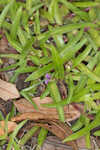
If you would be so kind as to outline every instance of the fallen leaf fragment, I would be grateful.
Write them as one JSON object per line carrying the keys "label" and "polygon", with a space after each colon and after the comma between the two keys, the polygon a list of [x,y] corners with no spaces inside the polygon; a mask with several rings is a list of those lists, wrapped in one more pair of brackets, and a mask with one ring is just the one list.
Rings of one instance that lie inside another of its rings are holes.
{"label": "fallen leaf fragment", "polygon": [[[72,147],[66,144],[66,145],[61,142],[56,136],[48,136],[44,142],[44,143],[41,149],[44,150],[73,150]],[[84,144],[85,140],[85,137],[82,137],[79,139],[75,141],[78,143],[78,150],[88,150],[88,147],[87,149],[85,142]],[[94,145],[92,139],[91,140],[91,150],[95,150],[95,146]],[[34,139],[35,142],[36,140],[35,141],[36,137],[33,137]]]}
{"label": "fallen leaf fragment", "polygon": [[11,83],[4,81],[0,79],[0,98],[1,98],[6,101],[10,99],[19,98],[20,96],[20,95],[15,85]]}
{"label": "fallen leaf fragment", "polygon": [[7,53],[8,53],[8,49],[7,51],[8,46],[8,42],[5,36],[4,35],[0,41],[0,53],[4,53],[2,54]]}
{"label": "fallen leaf fragment", "polygon": [[[19,112],[22,113],[26,113],[22,115],[24,116],[25,115],[27,116],[26,112],[27,113],[31,112],[30,113],[29,115],[33,114],[32,112],[36,113],[37,112],[38,112],[38,116],[37,118],[41,115],[45,118],[47,118],[47,116],[51,118],[52,116],[53,118],[51,119],[58,119],[58,114],[56,108],[49,108],[41,106],[41,104],[50,103],[52,102],[52,98],[49,97],[45,97],[45,98],[41,100],[40,97],[35,97],[37,98],[33,98],[33,101],[37,104],[38,108],[38,110],[34,109],[33,105],[31,103],[24,99],[23,98],[19,100],[14,102],[14,104]],[[65,116],[67,120],[67,121],[71,121],[76,119],[80,116],[80,112],[76,109],[72,106],[74,105],[69,104],[69,105],[64,107]],[[33,118],[32,120],[34,120]]]}
{"label": "fallen leaf fragment", "polygon": [[44,142],[44,143],[41,149],[44,150],[73,150],[71,146],[68,145],[63,143],[55,136],[48,136]]}
{"label": "fallen leaf fragment", "polygon": [[[15,131],[14,130],[17,126],[18,125],[14,122],[10,121],[9,120],[7,126],[8,124],[7,128],[8,126],[8,133],[13,132],[11,131]],[[0,136],[4,135],[5,133],[5,121],[0,121]]]}
{"label": "fallen leaf fragment", "polygon": [[31,120],[32,120],[36,121],[42,119],[40,120],[45,119],[49,119],[50,120],[54,119],[58,119],[58,115],[56,115],[50,114],[50,115],[38,112],[31,112],[27,113],[24,113],[16,116],[10,119],[13,121],[18,121],[16,122],[21,121],[26,119]]}
{"label": "fallen leaf fragment", "polygon": [[[72,134],[72,131],[68,125],[59,121],[60,120],[42,120],[44,121],[40,121],[40,123],[37,123],[34,125],[45,128],[51,132],[55,135],[60,139],[63,140],[68,136]],[[76,141],[70,141],[72,142],[68,142],[65,144],[72,146],[74,150],[78,150],[78,147]]]}
{"label": "fallen leaf fragment", "polygon": [[[80,149],[86,149],[87,145],[86,147],[86,139],[84,135],[83,137],[82,137],[78,139],[77,140],[77,144]],[[95,150],[95,146],[91,137],[90,136],[91,148],[93,150]]]}

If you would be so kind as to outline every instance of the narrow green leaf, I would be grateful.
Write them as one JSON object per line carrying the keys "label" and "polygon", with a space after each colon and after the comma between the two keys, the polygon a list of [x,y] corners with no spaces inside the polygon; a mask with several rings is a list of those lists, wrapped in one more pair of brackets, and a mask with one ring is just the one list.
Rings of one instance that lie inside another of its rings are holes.
{"label": "narrow green leaf", "polygon": [[23,49],[19,42],[15,41],[17,40],[12,39],[10,35],[6,32],[6,36],[8,41],[11,45],[12,47],[16,49],[20,54]]}
{"label": "narrow green leaf", "polygon": [[54,19],[55,9],[55,4],[56,0],[51,0],[51,2],[48,8],[49,16],[51,18],[49,18],[52,23],[54,23]]}
{"label": "narrow green leaf", "polygon": [[86,21],[90,20],[89,19],[88,14],[87,13],[82,11],[70,2],[68,2],[65,0],[59,0],[60,2],[66,5],[68,9],[69,9],[77,15],[82,19]]}
{"label": "narrow green leaf", "polygon": [[80,129],[84,124],[85,120],[85,116],[81,115],[79,119],[76,121],[74,125],[72,125],[71,129],[73,130],[71,131],[76,131]]}
{"label": "narrow green leaf", "polygon": [[16,73],[25,73],[32,72],[36,70],[36,67],[30,67],[32,66],[28,67],[23,68],[25,67],[21,68],[23,67],[21,67],[15,70]]}
{"label": "narrow green leaf", "polygon": [[20,59],[20,55],[18,54],[0,54],[1,59],[2,57],[7,58]]}
{"label": "narrow green leaf", "polygon": [[98,49],[98,48],[95,43],[93,39],[92,39],[88,33],[85,33],[85,36],[88,40],[94,50],[97,51]]}
{"label": "narrow green leaf", "polygon": [[[91,71],[98,62],[99,62],[100,54],[98,51],[94,57],[92,57],[87,66]],[[86,83],[87,85],[88,76],[86,75],[82,75],[81,79],[79,80],[81,80],[79,84],[80,85],[80,89],[78,86],[77,84],[76,92],[79,93],[82,91],[82,87],[83,89]]]}
{"label": "narrow green leaf", "polygon": [[86,135],[87,133],[88,132],[94,128],[100,125],[100,121],[99,120],[100,116],[100,112],[98,112],[95,119],[86,127],[85,127],[79,131],[73,134],[66,138],[65,138],[63,142],[66,142],[74,140],[80,138],[82,136]]}
{"label": "narrow green leaf", "polygon": [[38,40],[43,41],[43,40],[47,40],[48,38],[53,36],[59,34],[67,33],[75,29],[82,29],[86,27],[94,27],[98,26],[92,23],[86,22],[87,23],[73,24],[66,25],[59,27],[53,28],[52,31],[48,31],[38,36]]}
{"label": "narrow green leaf", "polygon": [[93,133],[95,137],[96,136],[100,136],[100,130],[97,131]]}
{"label": "narrow green leaf", "polygon": [[31,103],[36,110],[38,109],[37,105],[36,104],[32,99],[32,98],[27,92],[23,91],[21,91],[20,94],[24,97],[30,102],[31,102]]}
{"label": "narrow green leaf", "polygon": [[56,21],[57,24],[62,25],[62,17],[60,13],[58,2],[58,0],[55,0],[54,11],[54,17]]}
{"label": "narrow green leaf", "polygon": [[47,87],[44,92],[41,94],[40,99],[42,99],[49,95],[49,89]]}
{"label": "narrow green leaf", "polygon": [[26,143],[34,134],[39,128],[40,127],[35,126],[31,128],[22,138],[19,142],[19,145],[22,146],[25,144],[26,144]]}
{"label": "narrow green leaf", "polygon": [[12,1],[8,3],[2,12],[0,16],[0,29],[6,16],[10,8],[14,6],[12,6],[14,2],[14,0],[10,0]]}
{"label": "narrow green leaf", "polygon": [[98,76],[94,73],[89,70],[85,65],[81,64],[79,64],[78,67],[82,72],[85,72],[83,73],[87,75],[87,76],[93,80],[98,81],[96,82],[100,82],[100,80],[99,76]]}
{"label": "narrow green leaf", "polygon": [[32,0],[26,0],[26,10],[30,11],[32,6]]}
{"label": "narrow green leaf", "polygon": [[96,2],[86,1],[88,2],[73,2],[72,4],[77,7],[87,8],[88,7],[94,7],[100,5],[100,3]]}
{"label": "narrow green leaf", "polygon": [[76,46],[71,49],[67,50],[68,49],[63,50],[60,54],[63,60],[63,62],[67,62],[69,60],[73,57],[74,57],[76,53],[87,41],[87,39],[82,39]]}
{"label": "narrow green leaf", "polygon": [[66,104],[69,104],[71,101],[73,94],[74,90],[74,86],[72,77],[70,76],[69,76],[68,89],[68,97],[66,99]]}
{"label": "narrow green leaf", "polygon": [[17,142],[13,141],[14,150],[21,150],[20,147]]}
{"label": "narrow green leaf", "polygon": [[27,78],[26,78],[25,82],[38,79],[39,78],[50,71],[53,67],[53,66],[52,62],[51,64],[46,65],[43,67],[34,72]]}
{"label": "narrow green leaf", "polygon": [[0,72],[5,71],[7,71],[15,68],[20,65],[18,64],[20,63],[15,63],[17,64],[13,64],[9,66],[2,68],[0,68]]}
{"label": "narrow green leaf", "polygon": [[[50,82],[48,87],[50,92],[51,97],[52,97],[54,102],[60,102],[61,100],[60,94],[57,86],[55,81],[51,81],[53,82]],[[56,108],[58,112],[59,116],[59,118],[63,123],[65,120],[64,113],[63,106],[57,106]]]}
{"label": "narrow green leaf", "polygon": [[14,131],[10,136],[10,138],[7,148],[7,150],[11,150],[13,143],[14,140],[18,132],[27,121],[28,120],[25,120],[23,121],[18,125]]}
{"label": "narrow green leaf", "polygon": [[100,37],[99,33],[96,29],[92,28],[90,28],[89,31],[88,31],[91,37],[95,43],[97,47],[100,47]]}
{"label": "narrow green leaf", "polygon": [[39,14],[39,10],[36,11],[35,20],[34,31],[36,34],[40,34],[40,23]]}
{"label": "narrow green leaf", "polygon": [[11,31],[11,38],[14,39],[16,38],[19,25],[20,25],[20,21],[22,14],[22,5],[18,10],[16,14],[15,19],[13,21]]}
{"label": "narrow green leaf", "polygon": [[54,46],[50,46],[51,51],[52,55],[52,59],[53,63],[57,76],[58,79],[63,79],[64,77],[64,68],[62,60],[60,57],[59,53],[57,51]]}
{"label": "narrow green leaf", "polygon": [[27,38],[26,40],[26,36],[25,38],[23,31],[24,32],[21,28],[22,27],[18,27],[18,32],[17,30],[18,37],[20,41],[20,42],[24,47],[26,43]]}
{"label": "narrow green leaf", "polygon": [[29,55],[29,59],[36,65],[40,65],[41,61],[37,56],[35,56],[31,55],[30,57]]}
{"label": "narrow green leaf", "polygon": [[78,55],[79,56],[75,58],[73,62],[73,67],[75,67],[83,61],[87,56],[90,52],[92,48],[91,45],[88,45],[84,51]]}
{"label": "narrow green leaf", "polygon": [[36,150],[40,150],[42,145],[43,145],[44,141],[46,138],[48,131],[46,129],[42,128],[41,128],[37,141],[37,146]]}
{"label": "narrow green leaf", "polygon": [[33,7],[32,8],[29,13],[30,17],[35,11],[40,10],[38,9],[44,6],[44,2],[43,4],[42,2],[38,4]]}
{"label": "narrow green leaf", "polygon": [[81,89],[84,89],[86,83],[85,80],[87,80],[88,77],[86,75],[82,74],[80,75],[80,79],[75,89],[74,93],[80,93],[78,92],[83,90]]}

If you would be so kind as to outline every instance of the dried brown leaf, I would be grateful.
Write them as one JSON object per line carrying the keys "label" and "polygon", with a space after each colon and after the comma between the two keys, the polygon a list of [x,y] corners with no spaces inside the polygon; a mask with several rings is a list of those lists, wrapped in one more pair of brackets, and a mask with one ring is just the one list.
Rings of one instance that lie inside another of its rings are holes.
{"label": "dried brown leaf", "polygon": [[[86,149],[87,145],[86,147],[86,139],[84,135],[83,137],[82,137],[78,139],[77,140],[77,144],[80,149]],[[91,148],[92,150],[96,149],[95,148],[92,138],[90,136]]]}
{"label": "dried brown leaf", "polygon": [[[7,125],[8,129],[8,133],[12,132],[17,126],[18,125],[14,122],[10,121],[8,121],[8,127]],[[5,121],[0,121],[0,136],[4,135],[5,133]]]}
{"label": "dried brown leaf", "polygon": [[6,101],[10,99],[19,98],[20,97],[19,93],[14,84],[9,83],[0,79],[0,98],[1,98]]}
{"label": "dried brown leaf", "polygon": [[[57,120],[45,120],[41,122],[40,120],[40,123],[36,123],[37,126],[45,128],[51,132],[55,135],[60,139],[63,140],[68,136],[72,134],[72,131],[68,125]],[[65,144],[72,146],[74,150],[78,150],[78,149],[76,141],[70,141],[72,142],[68,142]]]}
{"label": "dried brown leaf", "polygon": [[58,119],[58,115],[49,114],[51,115],[47,114],[46,114],[38,112],[30,112],[28,113],[24,113],[14,117],[10,120],[15,121],[21,121],[26,119],[31,120],[35,120],[36,121],[42,119],[40,120],[47,119],[51,120],[54,119]]}
{"label": "dried brown leaf", "polygon": [[[41,149],[42,150],[52,150],[50,149],[55,150],[73,150],[72,147],[64,144],[58,139],[57,138],[56,136],[48,136],[45,141]],[[88,148],[86,146],[85,141],[85,137],[82,137],[76,141],[78,146],[78,150],[88,150]],[[91,138],[91,150],[95,150],[95,147]],[[35,141],[35,137],[33,137],[34,139]]]}
{"label": "dried brown leaf", "polygon": [[[26,100],[24,99],[23,98],[15,102],[14,103],[16,107],[20,113],[33,112],[38,112],[44,114],[45,118],[46,116],[47,115],[52,117],[53,115],[53,119],[58,119],[58,114],[56,110],[56,108],[49,108],[41,106],[41,104],[47,103],[51,103],[52,101],[53,100],[49,97],[45,97],[45,98],[41,100],[40,97],[35,97],[37,98],[33,98],[33,101],[37,104],[38,108],[38,110],[34,109],[33,105]],[[65,114],[67,121],[71,121],[76,119],[80,116],[80,112],[76,109],[73,107],[74,106],[70,104],[69,106],[65,106],[64,109]]]}
{"label": "dried brown leaf", "polygon": [[4,53],[2,54],[7,53],[8,53],[8,49],[7,51],[8,46],[8,42],[5,36],[3,36],[3,37],[0,41],[0,53]]}

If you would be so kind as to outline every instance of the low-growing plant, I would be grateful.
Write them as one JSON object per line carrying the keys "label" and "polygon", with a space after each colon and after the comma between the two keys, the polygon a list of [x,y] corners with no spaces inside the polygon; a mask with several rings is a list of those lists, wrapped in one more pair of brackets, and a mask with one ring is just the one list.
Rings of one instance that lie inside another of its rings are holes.
{"label": "low-growing plant", "polygon": [[[0,40],[4,34],[5,35],[10,45],[17,53],[11,53],[9,49],[9,54],[5,53],[0,53],[0,64],[3,64],[2,58],[9,58],[13,59],[15,63],[5,67],[0,67],[0,72],[8,71],[13,70],[14,74],[9,81],[10,82],[15,83],[17,79],[20,74],[29,74],[25,81],[30,83],[30,85],[20,91],[21,96],[25,98],[32,103],[35,109],[38,109],[37,105],[32,101],[32,97],[35,97],[39,85],[43,84],[45,85],[45,89],[41,95],[41,99],[47,96],[52,96],[53,102],[49,104],[43,104],[43,107],[56,108],[59,115],[59,119],[61,122],[65,122],[64,110],[64,106],[75,103],[82,103],[84,107],[84,112],[72,127],[74,133],[65,139],[63,142],[74,140],[80,138],[81,136],[85,136],[87,146],[89,149],[91,145],[90,142],[91,130],[99,126],[100,126],[100,106],[96,103],[100,98],[100,32],[99,30],[100,26],[100,0],[86,0],[82,1],[76,0],[71,1],[69,0],[24,0],[0,0],[0,30],[4,33],[0,35]],[[23,120],[18,126],[14,132],[10,134],[6,134],[6,137],[9,136],[9,140],[7,150],[10,150],[13,144],[15,149],[20,149],[26,142],[35,132],[38,128],[37,126],[32,128],[19,142],[16,136],[19,130],[27,122]],[[47,135],[48,131],[41,127],[40,133],[38,137],[38,145],[37,150],[41,147]],[[62,98],[59,90],[58,83],[59,81],[63,82],[67,85],[68,93],[67,97]],[[0,114],[0,120],[5,120],[7,124],[7,122],[14,114],[14,106],[10,115],[9,119],[4,119],[1,113]],[[95,115],[94,119],[92,122],[88,117],[89,113]],[[3,135],[0,139],[1,146],[3,141],[6,142],[6,139]],[[100,131],[97,131],[93,134],[96,136],[100,136]],[[32,65],[28,65],[30,61]]]}

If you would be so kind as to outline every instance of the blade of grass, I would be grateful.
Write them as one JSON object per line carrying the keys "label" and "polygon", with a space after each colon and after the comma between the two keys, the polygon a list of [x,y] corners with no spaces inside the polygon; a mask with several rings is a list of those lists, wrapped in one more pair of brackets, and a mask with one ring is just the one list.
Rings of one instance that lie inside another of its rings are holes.
{"label": "blade of grass", "polygon": [[45,3],[40,2],[42,3],[35,5],[37,6],[32,7],[32,9],[30,11],[29,15],[31,16],[34,12],[38,10],[45,5],[43,4]]}
{"label": "blade of grass", "polygon": [[41,43],[42,42],[48,39],[48,38],[56,35],[59,34],[67,33],[75,29],[81,29],[87,27],[94,27],[98,26],[92,23],[86,22],[87,23],[73,24],[66,25],[59,27],[53,28],[52,31],[48,31],[44,33],[39,35],[38,37],[38,41],[39,39]]}
{"label": "blade of grass", "polygon": [[11,45],[12,47],[16,49],[20,54],[23,49],[19,42],[17,42],[17,41],[12,39],[10,35],[6,32],[6,36],[8,41]]}
{"label": "blade of grass", "polygon": [[44,92],[41,94],[40,99],[42,99],[49,95],[49,89],[47,87]]}
{"label": "blade of grass", "polygon": [[75,131],[74,132],[80,129],[80,127],[81,129],[84,124],[85,120],[85,116],[81,115],[79,119],[76,121],[74,125],[72,125],[71,129],[73,130],[71,131]]}
{"label": "blade of grass", "polygon": [[68,96],[66,100],[66,104],[69,104],[71,101],[73,95],[74,89],[75,88],[73,82],[73,80],[71,76],[69,76],[69,80],[68,85],[69,89],[68,87]]}
{"label": "blade of grass", "polygon": [[38,36],[40,33],[40,23],[39,14],[39,10],[36,11],[35,20],[34,31]]}
{"label": "blade of grass", "polygon": [[[53,99],[54,102],[60,102],[61,100],[60,94],[57,86],[55,81],[53,81],[49,83],[48,86],[50,94]],[[63,107],[61,106],[57,106],[56,108],[58,112],[60,121],[64,122],[65,120]]]}
{"label": "blade of grass", "polygon": [[63,62],[67,62],[69,60],[73,57],[74,57],[76,52],[84,45],[85,45],[85,44],[87,41],[88,40],[83,38],[76,46],[71,49],[68,50],[66,49],[61,52],[60,54],[61,58],[62,56]]}
{"label": "blade of grass", "polygon": [[86,127],[75,133],[66,138],[65,138],[63,142],[66,142],[74,140],[80,138],[82,136],[86,135],[87,133],[88,132],[94,128],[100,125],[100,121],[99,120],[100,116],[100,112],[98,112],[95,119]]}
{"label": "blade of grass", "polygon": [[85,37],[87,38],[91,45],[94,50],[97,51],[98,49],[98,48],[95,43],[93,39],[92,41],[92,39],[88,33],[85,33],[86,36]]}
{"label": "blade of grass", "polygon": [[23,126],[27,121],[28,120],[25,120],[23,121],[18,125],[14,131],[10,136],[10,138],[7,148],[7,150],[11,150],[13,143],[14,140],[18,132]]}
{"label": "blade of grass", "polygon": [[93,80],[98,81],[96,82],[100,82],[100,80],[99,76],[98,76],[94,73],[89,70],[86,66],[81,63],[81,64],[78,65],[78,67],[83,73],[84,71],[85,76],[86,75]]}
{"label": "blade of grass", "polygon": [[35,126],[31,128],[22,138],[19,142],[19,145],[22,146],[26,144],[26,143],[34,134],[39,128],[40,127]]}
{"label": "blade of grass", "polygon": [[0,58],[4,57],[5,58],[11,58],[16,59],[20,59],[20,55],[18,54],[0,54]]}
{"label": "blade of grass", "polygon": [[25,46],[27,38],[26,40],[26,37],[24,35],[23,31],[20,26],[19,28],[18,26],[18,29],[17,34],[21,44],[24,46]]}
{"label": "blade of grass", "polygon": [[36,70],[36,67],[30,67],[32,66],[28,67],[22,68],[21,67],[15,70],[16,73],[25,73],[32,72]]}
{"label": "blade of grass", "polygon": [[54,17],[55,11],[54,13],[55,5],[56,0],[51,0],[50,4],[48,8],[49,18],[51,23],[54,23]]}
{"label": "blade of grass", "polygon": [[53,63],[57,76],[58,79],[63,79],[64,77],[64,68],[62,60],[60,57],[59,53],[57,51],[54,46],[51,45],[50,47],[52,55],[52,59]]}
{"label": "blade of grass", "polygon": [[44,141],[46,138],[48,131],[46,129],[42,128],[41,129],[39,135],[38,134],[37,145],[36,150],[40,150],[42,145],[43,145]]}
{"label": "blade of grass", "polygon": [[31,10],[32,4],[32,0],[26,0],[26,10],[29,11]]}
{"label": "blade of grass", "polygon": [[14,1],[15,0],[10,0],[12,1],[8,3],[2,12],[0,16],[0,29],[2,25],[4,20],[5,20],[5,18],[10,8],[14,6],[12,6]]}
{"label": "blade of grass", "polygon": [[65,0],[59,0],[60,2],[67,6],[68,10],[69,9],[77,15],[82,19],[86,21],[90,20],[89,19],[88,14],[87,13],[82,11],[70,2],[68,2]]}
{"label": "blade of grass", "polygon": [[37,105],[36,104],[32,99],[32,98],[27,92],[23,91],[21,91],[20,94],[24,97],[30,102],[31,102],[31,103],[36,110],[38,109]]}
{"label": "blade of grass", "polygon": [[87,57],[90,52],[92,48],[91,45],[88,45],[84,51],[78,55],[79,56],[75,58],[73,62],[73,68],[77,66],[79,64]]}
{"label": "blade of grass", "polygon": [[[84,76],[83,74],[81,79],[80,79],[81,80],[80,83],[77,85],[77,87],[76,87],[76,92],[78,93],[79,92],[80,93],[82,91],[82,89],[84,89],[85,84],[86,85],[88,79],[87,75]],[[99,58],[100,58],[100,53],[98,52],[96,54],[90,61],[87,66],[91,71],[94,67],[99,62]],[[79,85],[81,85],[79,86]],[[79,88],[80,87],[80,88]]]}
{"label": "blade of grass", "polygon": [[0,68],[0,72],[5,71],[7,71],[15,68],[20,65],[18,64],[20,63],[15,63],[17,64],[13,64],[9,66],[2,68]]}
{"label": "blade of grass", "polygon": [[100,3],[98,2],[93,2],[90,1],[86,2],[73,2],[72,4],[77,7],[87,8],[88,7],[95,7],[99,5],[100,5]]}
{"label": "blade of grass", "polygon": [[11,32],[10,35],[11,33],[11,38],[14,39],[16,39],[18,28],[20,24],[20,20],[22,15],[22,6],[17,10],[16,14],[15,19],[14,18],[12,25]]}
{"label": "blade of grass", "polygon": [[52,62],[51,64],[46,65],[41,68],[40,68],[36,71],[31,74],[28,78],[26,78],[25,82],[38,79],[39,78],[50,71],[51,69],[52,71],[53,66]]}

